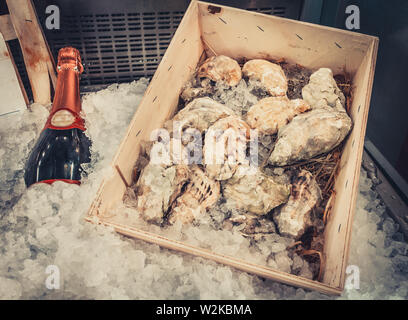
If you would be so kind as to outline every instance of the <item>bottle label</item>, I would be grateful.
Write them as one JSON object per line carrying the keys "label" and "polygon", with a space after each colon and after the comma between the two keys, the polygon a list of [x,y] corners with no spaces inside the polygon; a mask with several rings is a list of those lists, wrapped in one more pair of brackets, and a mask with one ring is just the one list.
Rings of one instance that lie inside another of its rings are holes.
{"label": "bottle label", "polygon": [[73,124],[75,120],[75,117],[70,111],[66,110],[59,110],[52,116],[51,121],[51,125],[57,127],[65,127],[69,126]]}

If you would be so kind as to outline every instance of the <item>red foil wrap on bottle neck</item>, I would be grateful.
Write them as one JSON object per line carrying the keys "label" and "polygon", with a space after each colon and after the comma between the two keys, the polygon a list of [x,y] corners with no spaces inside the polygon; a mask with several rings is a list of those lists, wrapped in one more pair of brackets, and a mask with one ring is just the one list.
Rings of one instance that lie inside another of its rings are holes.
{"label": "red foil wrap on bottle neck", "polygon": [[[84,121],[81,116],[81,103],[79,85],[79,79],[80,75],[83,71],[83,66],[81,62],[81,58],[78,50],[71,47],[66,47],[59,50],[57,68],[58,76],[52,108],[48,119],[44,129],[49,128],[59,130],[64,130],[73,128],[77,128],[81,130],[85,130]],[[57,121],[62,118],[63,120]]]}

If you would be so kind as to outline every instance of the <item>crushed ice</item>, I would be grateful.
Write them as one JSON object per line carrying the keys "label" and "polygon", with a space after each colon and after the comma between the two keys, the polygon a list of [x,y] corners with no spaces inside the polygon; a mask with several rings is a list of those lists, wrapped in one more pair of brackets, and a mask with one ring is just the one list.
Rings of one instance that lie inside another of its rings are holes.
{"label": "crushed ice", "polygon": [[[23,178],[24,163],[48,115],[48,109],[40,105],[33,105],[30,111],[0,119],[0,299],[123,299],[324,299],[329,297],[318,293],[291,287],[250,275],[204,259],[176,253],[144,242],[121,237],[110,229],[88,223],[83,220],[104,175],[109,173],[109,164],[140,101],[148,82],[143,79],[129,84],[113,85],[96,93],[86,95],[83,99],[83,109],[86,115],[88,134],[93,141],[92,152],[93,158],[80,187],[59,182],[52,185],[38,184],[26,190]],[[388,215],[376,192],[372,188],[372,182],[362,170],[352,237],[349,265],[358,266],[360,273],[360,289],[345,290],[340,299],[408,299],[408,245],[398,231],[398,227]],[[57,266],[60,272],[60,288],[51,290],[46,288],[47,268],[50,264]],[[280,243],[271,242],[270,250],[276,255],[271,264],[279,262],[283,268],[289,263]],[[246,243],[223,243],[219,250],[238,252]],[[289,268],[301,270],[303,260],[295,256]]]}

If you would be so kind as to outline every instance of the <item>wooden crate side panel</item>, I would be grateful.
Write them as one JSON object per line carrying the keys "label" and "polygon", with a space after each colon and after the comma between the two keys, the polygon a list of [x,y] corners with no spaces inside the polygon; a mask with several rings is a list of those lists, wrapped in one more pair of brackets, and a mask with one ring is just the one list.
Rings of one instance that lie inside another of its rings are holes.
{"label": "wooden crate side panel", "polygon": [[348,72],[354,74],[360,65],[362,60],[369,49],[372,37],[360,34],[302,22],[216,5],[222,9],[219,13],[210,13],[208,9],[209,3],[199,2],[199,10],[204,42],[218,54],[226,55],[236,59],[245,58],[249,59],[258,58],[285,58],[288,62],[298,63],[306,67],[314,69],[325,66],[332,69],[335,74],[344,71],[344,67]]}
{"label": "wooden crate side panel", "polygon": [[95,200],[92,203],[87,216],[96,216],[101,217],[105,216],[109,214],[109,210],[116,201],[120,201],[123,197],[126,190],[126,186],[116,168],[110,167],[110,173],[104,173],[106,174],[104,178],[98,191],[97,191]]}
{"label": "wooden crate side panel", "polygon": [[358,191],[359,176],[369,107],[376,57],[378,40],[373,40],[371,48],[364,59],[353,80],[354,94],[351,111],[351,115],[354,124],[353,129],[348,139],[344,149],[340,164],[340,172],[336,180],[335,187],[336,196],[331,214],[325,230],[325,247],[326,267],[323,282],[333,287],[340,288],[344,288],[345,273],[352,229],[352,224],[355,208],[356,199]]}
{"label": "wooden crate side panel", "polygon": [[96,199],[90,209],[89,216],[110,214],[108,212],[117,202],[122,200],[127,185],[132,183],[132,171],[140,152],[140,141],[148,140],[152,131],[160,127],[176,110],[181,89],[184,84],[192,74],[204,49],[200,37],[201,33],[197,19],[198,13],[197,4],[192,2],[181,22],[160,64],[153,77],[118,149],[112,164],[113,176],[104,180],[97,194]]}
{"label": "wooden crate side panel", "polygon": [[359,142],[357,154],[357,159],[355,168],[354,179],[354,184],[353,197],[351,201],[351,211],[348,218],[347,230],[345,244],[345,253],[343,257],[343,268],[341,274],[340,285],[341,283],[341,289],[344,289],[345,279],[351,241],[352,227],[354,218],[356,202],[359,190],[359,182],[361,166],[364,149],[364,136],[365,138],[369,110],[374,80],[375,69],[376,65],[379,41],[376,37],[373,41],[369,54],[370,55],[369,62],[370,66],[369,66],[367,71],[368,75],[367,86],[364,92],[365,96],[365,103],[366,107],[364,111],[361,132],[361,138]]}
{"label": "wooden crate side panel", "polygon": [[165,237],[116,222],[114,217],[112,218],[100,218],[98,222],[107,226],[113,227],[118,233],[158,245],[165,248],[189,254],[207,259],[233,267],[239,270],[284,283],[286,284],[313,290],[316,290],[325,294],[334,295],[342,294],[340,290],[331,287],[319,282],[296,276],[280,271],[247,262],[234,257],[215,253],[208,250],[204,249],[178,241],[169,239]]}
{"label": "wooden crate side panel", "polygon": [[200,57],[204,50],[200,36],[201,33],[198,22],[198,11],[196,2],[192,2],[170,44],[135,114],[124,139],[114,160],[114,164],[118,166],[129,185],[131,182],[131,176],[133,167],[137,159],[139,152],[137,147],[142,140],[149,140],[151,132],[155,129],[162,127],[163,123],[173,115],[177,107],[182,87],[191,76],[195,69]]}
{"label": "wooden crate side panel", "polygon": [[3,36],[5,41],[9,41],[12,40],[17,39],[17,36],[12,23],[11,20],[10,15],[6,14],[8,15],[1,15],[0,18],[0,34],[1,32]]}

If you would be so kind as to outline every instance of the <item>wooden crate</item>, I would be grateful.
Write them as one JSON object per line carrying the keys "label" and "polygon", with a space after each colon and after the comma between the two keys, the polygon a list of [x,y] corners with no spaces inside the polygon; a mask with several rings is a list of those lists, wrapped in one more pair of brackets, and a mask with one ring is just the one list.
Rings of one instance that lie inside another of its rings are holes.
{"label": "wooden crate", "polygon": [[[5,0],[5,4],[10,14],[0,15],[0,34],[1,38],[0,42],[6,41],[6,42],[18,39],[24,61],[24,67],[27,71],[34,102],[46,105],[51,103],[51,88],[55,89],[57,77],[55,62],[50,52],[45,36],[38,20],[34,5],[31,0]],[[14,89],[14,91],[20,91],[27,106],[30,103],[12,53],[7,42],[7,50],[3,50],[3,54],[6,53],[8,60],[11,60],[19,83],[20,89]],[[9,80],[14,81],[14,75],[3,72],[5,81]],[[13,98],[3,99],[11,106],[13,105]],[[5,86],[3,89],[6,95],[12,94],[13,90],[9,93]],[[6,87],[10,88],[13,84],[7,83]],[[7,107],[12,109],[13,107]]]}
{"label": "wooden crate", "polygon": [[[319,291],[328,294],[341,294],[344,287],[353,217],[357,193],[361,161],[379,38],[317,25],[201,2],[192,1],[159,66],[134,116],[113,160],[111,175],[105,178],[90,209],[87,220],[111,226],[119,233],[168,248],[206,258],[234,267],[238,269],[287,284]],[[326,262],[322,282],[310,280],[263,266],[252,264],[234,257],[219,254],[170,239],[129,226],[120,224],[109,214],[109,210],[122,201],[126,186],[131,184],[132,170],[139,156],[141,140],[148,140],[152,130],[158,128],[175,113],[183,84],[190,78],[200,60],[206,53],[227,55],[236,59],[243,58],[284,58],[289,62],[298,63],[308,68],[315,69],[322,67],[330,67],[335,74],[346,71],[352,75],[353,91],[353,101],[350,114],[354,123],[354,127],[346,142],[340,164],[340,171],[335,184],[335,198],[331,201],[332,209],[325,231],[325,243],[324,254]]]}

